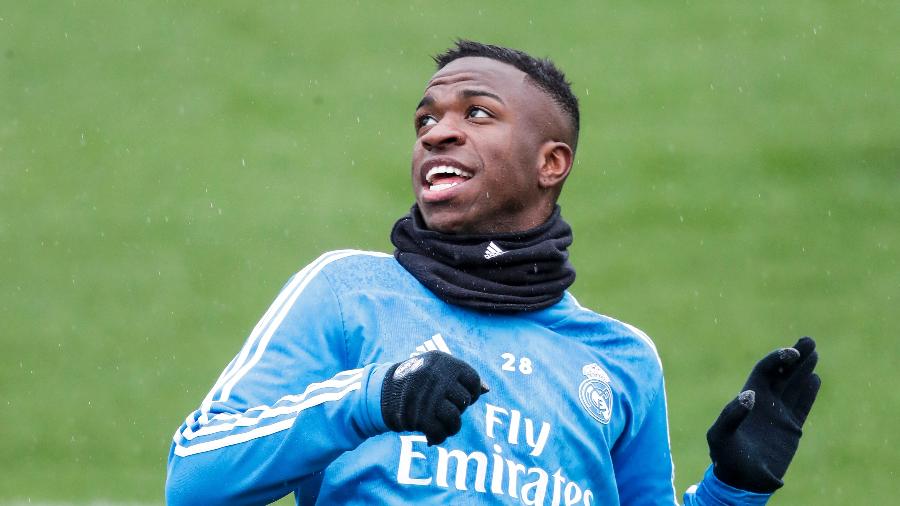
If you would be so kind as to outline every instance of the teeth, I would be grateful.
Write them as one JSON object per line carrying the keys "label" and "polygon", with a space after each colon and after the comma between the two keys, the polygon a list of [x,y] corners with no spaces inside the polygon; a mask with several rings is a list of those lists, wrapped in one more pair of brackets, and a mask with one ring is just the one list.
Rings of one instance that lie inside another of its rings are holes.
{"label": "teeth", "polygon": [[437,174],[452,174],[467,178],[471,178],[472,174],[462,170],[455,167],[445,165],[441,165],[433,168],[429,170],[426,176],[426,182],[431,183],[433,177]]}
{"label": "teeth", "polygon": [[454,183],[450,183],[436,184],[431,186],[430,189],[432,191],[440,191],[448,189],[453,187],[459,184],[458,182],[452,182]]}

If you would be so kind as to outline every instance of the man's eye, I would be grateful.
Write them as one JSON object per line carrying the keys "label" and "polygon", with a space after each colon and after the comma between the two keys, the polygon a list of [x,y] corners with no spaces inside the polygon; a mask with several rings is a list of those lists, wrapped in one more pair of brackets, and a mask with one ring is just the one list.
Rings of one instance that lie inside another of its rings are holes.
{"label": "man's eye", "polygon": [[432,116],[428,115],[425,115],[418,118],[416,122],[418,128],[420,128],[437,124],[437,120]]}
{"label": "man's eye", "polygon": [[486,110],[480,107],[472,107],[467,114],[468,118],[490,118],[491,116]]}

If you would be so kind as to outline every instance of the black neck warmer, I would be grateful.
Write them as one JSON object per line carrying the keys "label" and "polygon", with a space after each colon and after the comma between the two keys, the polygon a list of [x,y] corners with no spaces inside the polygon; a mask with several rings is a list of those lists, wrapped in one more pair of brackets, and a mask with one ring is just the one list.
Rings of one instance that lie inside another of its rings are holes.
{"label": "black neck warmer", "polygon": [[396,222],[391,233],[391,239],[396,248],[394,255],[400,264],[438,297],[448,303],[487,312],[506,313],[544,309],[558,302],[567,288],[575,281],[575,271],[568,261],[567,247],[572,243],[571,227],[560,217],[560,208],[556,206],[548,222],[527,231],[484,235],[444,234],[427,229],[418,207],[414,205],[410,213]]}

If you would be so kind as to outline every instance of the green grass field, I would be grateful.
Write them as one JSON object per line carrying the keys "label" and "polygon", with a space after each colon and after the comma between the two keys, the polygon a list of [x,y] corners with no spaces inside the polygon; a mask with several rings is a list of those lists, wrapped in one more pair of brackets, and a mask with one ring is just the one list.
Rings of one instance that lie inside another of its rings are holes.
{"label": "green grass field", "polygon": [[3,323],[0,398],[7,418],[0,435],[0,503],[161,503],[170,435],[200,400],[289,275],[325,250],[349,247],[390,251],[389,227],[411,204],[408,176],[413,108],[433,68],[429,58],[459,36],[500,43],[551,56],[566,70],[582,103],[583,131],[576,164],[561,203],[576,232],[572,258],[579,276],[572,290],[588,307],[641,326],[656,340],[666,368],[672,439],[679,493],[700,477],[708,462],[704,432],[762,354],[808,333],[819,340],[823,387],[785,486],[771,505],[890,504],[896,502],[900,408],[900,263],[900,6],[890,1],[773,2],[528,2],[497,6],[479,2],[340,5],[279,2],[262,8],[233,2],[32,2],[0,0],[0,318]]}

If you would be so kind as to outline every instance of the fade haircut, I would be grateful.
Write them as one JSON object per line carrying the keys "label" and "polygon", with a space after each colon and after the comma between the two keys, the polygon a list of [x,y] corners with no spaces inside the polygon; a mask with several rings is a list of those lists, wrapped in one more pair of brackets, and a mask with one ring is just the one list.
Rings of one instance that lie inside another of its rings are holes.
{"label": "fade haircut", "polygon": [[550,60],[546,58],[539,59],[519,50],[462,39],[458,39],[453,47],[444,52],[433,57],[439,70],[454,60],[465,57],[483,57],[488,58],[511,65],[525,73],[539,88],[550,96],[570,120],[573,133],[573,142],[572,149],[575,150],[578,139],[580,124],[580,117],[578,100],[571,89],[571,84],[567,81],[563,72]]}

